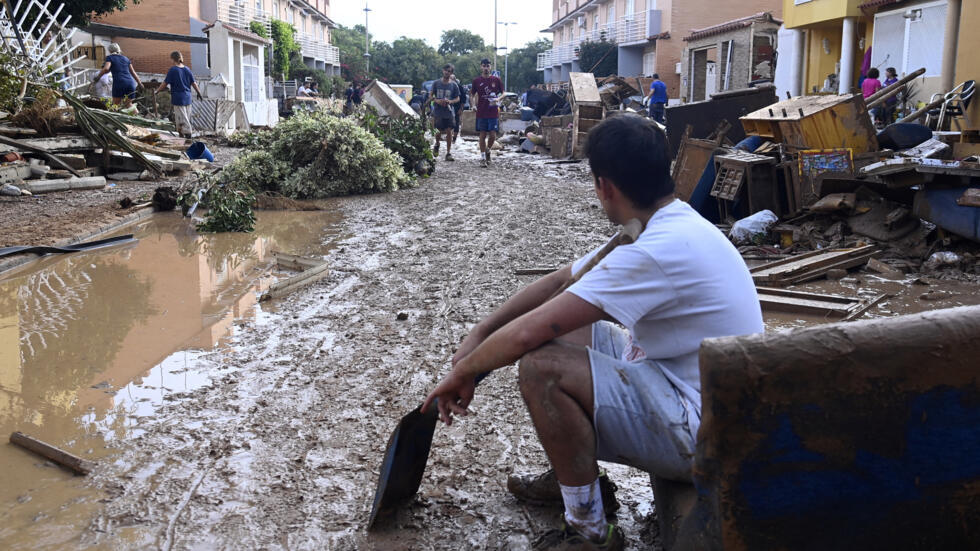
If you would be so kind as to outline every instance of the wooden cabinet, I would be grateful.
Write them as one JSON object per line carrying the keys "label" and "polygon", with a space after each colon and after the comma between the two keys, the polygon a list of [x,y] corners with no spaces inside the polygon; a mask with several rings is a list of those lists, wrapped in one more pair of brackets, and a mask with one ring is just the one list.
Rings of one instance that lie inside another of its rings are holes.
{"label": "wooden cabinet", "polygon": [[831,149],[850,148],[855,154],[878,151],[876,133],[862,95],[848,95],[802,96],[786,100],[758,110],[740,118],[746,134],[759,136],[771,141],[780,142],[796,149]]}

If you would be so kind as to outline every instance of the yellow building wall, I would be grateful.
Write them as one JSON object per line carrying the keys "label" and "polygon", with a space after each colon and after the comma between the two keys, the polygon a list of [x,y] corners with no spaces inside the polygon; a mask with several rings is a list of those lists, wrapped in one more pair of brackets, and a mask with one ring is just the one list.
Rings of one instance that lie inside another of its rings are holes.
{"label": "yellow building wall", "polygon": [[783,16],[785,28],[793,28],[804,27],[846,17],[859,17],[863,15],[858,6],[864,1],[860,0],[814,0],[801,4],[795,4],[793,0],[783,0]]}
{"label": "yellow building wall", "polygon": [[[957,59],[955,69],[955,85],[971,79],[980,81],[980,56],[976,55],[976,50],[980,42],[977,36],[977,30],[980,25],[980,2],[973,0],[964,0],[962,4],[957,51]],[[968,114],[974,128],[980,128],[980,96],[975,95],[971,104]]]}
{"label": "yellow building wall", "polygon": [[[817,90],[821,89],[825,80],[829,74],[836,73],[836,65],[840,58],[842,35],[842,28],[838,25],[824,26],[808,29],[808,35],[805,58],[806,68],[805,93],[813,93],[815,85]],[[828,40],[829,54],[824,48],[824,39]]]}

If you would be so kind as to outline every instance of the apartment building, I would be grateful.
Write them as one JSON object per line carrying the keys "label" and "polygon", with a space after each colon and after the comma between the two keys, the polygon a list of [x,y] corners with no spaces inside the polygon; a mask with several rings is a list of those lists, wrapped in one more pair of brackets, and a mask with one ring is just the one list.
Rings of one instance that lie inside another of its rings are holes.
{"label": "apartment building", "polygon": [[681,87],[681,63],[685,44],[682,39],[693,31],[762,12],[769,12],[778,18],[782,12],[783,0],[553,0],[552,24],[541,32],[553,33],[553,48],[538,56],[537,67],[546,83],[566,82],[570,72],[589,71],[589,67],[579,67],[577,46],[586,41],[597,41],[604,37],[617,43],[619,76],[647,76],[658,73],[667,86],[669,97],[679,98]]}
{"label": "apartment building", "polygon": [[[784,22],[788,40],[786,54],[779,58],[790,66],[790,90],[794,95],[821,90],[829,75],[835,75],[840,93],[857,91],[862,67],[866,57],[870,67],[877,67],[882,74],[887,67],[895,67],[900,76],[925,67],[926,73],[915,81],[917,100],[926,101],[933,93],[947,92],[962,81],[980,79],[980,57],[972,55],[978,43],[976,29],[980,22],[980,2],[972,0],[784,0]],[[975,102],[971,107],[971,119],[977,121],[980,115]]]}
{"label": "apartment building", "polygon": [[[189,36],[205,37],[204,28],[220,20],[226,25],[247,32],[251,22],[256,21],[267,27],[273,18],[291,23],[296,30],[296,40],[300,45],[304,63],[310,67],[324,70],[329,74],[340,74],[339,50],[330,44],[330,30],[336,26],[329,16],[330,0],[146,0],[98,19],[98,22],[121,27]],[[119,37],[116,40],[140,72],[165,72],[171,65],[169,54],[176,49],[182,52],[188,65],[196,75],[206,76],[210,73],[207,44],[201,44]]]}

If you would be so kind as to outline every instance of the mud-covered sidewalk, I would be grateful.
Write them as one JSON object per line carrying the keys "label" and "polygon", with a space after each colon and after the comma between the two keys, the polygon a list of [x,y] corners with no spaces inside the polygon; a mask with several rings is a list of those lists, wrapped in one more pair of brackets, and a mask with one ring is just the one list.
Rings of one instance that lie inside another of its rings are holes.
{"label": "mud-covered sidewalk", "polygon": [[[331,203],[346,217],[338,246],[329,252],[330,276],[280,302],[274,323],[260,320],[243,328],[236,347],[206,355],[213,383],[188,395],[177,395],[153,418],[140,423],[141,435],[116,442],[118,453],[100,467],[92,482],[107,494],[103,510],[92,521],[79,543],[113,548],[212,549],[520,549],[557,521],[560,510],[523,506],[506,492],[506,477],[510,472],[543,470],[548,466],[516,388],[516,368],[503,368],[479,387],[472,416],[448,428],[439,426],[418,499],[385,531],[368,534],[365,529],[383,449],[396,421],[419,403],[448,367],[450,357],[470,326],[534,277],[513,275],[516,268],[559,266],[594,247],[615,232],[598,205],[585,164],[548,164],[548,158],[506,152],[489,169],[479,168],[475,142],[460,142],[454,163],[440,162],[435,174],[416,189],[382,195],[351,197]],[[650,548],[658,537],[647,474],[627,468],[609,465],[611,475],[621,488],[619,520],[633,549]]]}

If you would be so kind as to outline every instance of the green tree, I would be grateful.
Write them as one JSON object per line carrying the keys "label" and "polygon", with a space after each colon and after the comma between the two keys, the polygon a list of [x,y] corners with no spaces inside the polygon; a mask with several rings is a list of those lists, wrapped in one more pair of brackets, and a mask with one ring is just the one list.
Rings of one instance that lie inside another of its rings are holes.
{"label": "green tree", "polygon": [[618,67],[618,57],[617,44],[603,37],[598,41],[586,41],[580,44],[579,49],[579,65],[582,71],[587,72],[591,72],[597,77],[603,77],[617,74]]}
{"label": "green tree", "polygon": [[273,41],[273,69],[274,77],[278,77],[281,75],[290,75],[290,70],[291,58],[294,54],[299,55],[300,50],[300,46],[295,40],[295,30],[293,26],[281,20],[273,19],[271,22],[271,37]]}
{"label": "green tree", "polygon": [[[342,74],[346,81],[363,80],[369,79],[365,69],[364,49],[365,43],[363,24],[352,27],[345,27],[341,25],[331,31],[331,43],[339,49]],[[375,52],[376,44],[372,44],[372,56]]]}
{"label": "green tree", "polygon": [[126,5],[136,5],[140,3],[140,0],[53,0],[48,7],[49,13],[55,13],[59,8],[59,6],[63,6],[59,20],[63,14],[71,15],[70,24],[76,24],[87,25],[93,17],[109,14],[115,11],[125,9]]}
{"label": "green tree", "polygon": [[450,29],[442,32],[438,53],[444,56],[451,55],[465,55],[480,50],[484,50],[486,46],[482,37],[465,29]]}
{"label": "green tree", "polygon": [[515,49],[510,53],[508,63],[508,85],[511,91],[519,93],[528,88],[532,85],[543,81],[542,73],[537,70],[537,55],[553,47],[550,39],[539,39],[525,45],[524,47]]}
{"label": "green tree", "polygon": [[384,43],[378,43],[372,58],[372,72],[377,78],[392,82],[411,84],[417,89],[424,81],[433,79],[440,76],[439,68],[445,63],[444,58],[423,40],[404,37],[395,40],[390,46]]}

